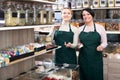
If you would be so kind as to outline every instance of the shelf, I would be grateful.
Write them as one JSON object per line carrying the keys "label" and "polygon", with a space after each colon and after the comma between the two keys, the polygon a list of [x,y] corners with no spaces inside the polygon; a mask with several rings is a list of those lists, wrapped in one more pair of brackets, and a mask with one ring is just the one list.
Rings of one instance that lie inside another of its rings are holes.
{"label": "shelf", "polygon": [[14,61],[9,63],[10,64],[5,65],[8,66],[19,62],[33,58],[37,56],[42,55],[46,53],[54,50],[57,49],[61,48],[61,46],[57,46],[59,47],[49,50],[48,50],[41,52],[38,54],[24,58],[20,59]]}
{"label": "shelf", "polygon": [[27,29],[40,27],[47,27],[51,26],[49,27],[53,26],[57,26],[54,24],[52,25],[38,25],[26,26],[21,26],[9,27],[0,27],[0,31],[7,30],[12,30],[23,29]]}
{"label": "shelf", "polygon": [[108,31],[105,33],[110,34],[120,34],[120,31]]}
{"label": "shelf", "polygon": [[56,2],[49,1],[37,0],[20,0],[23,1],[29,1],[30,3],[30,1],[43,3],[46,4],[59,4]]}
{"label": "shelf", "polygon": [[[93,7],[90,9],[99,10],[103,10],[106,9],[104,10],[109,9],[120,9],[120,7],[105,7],[93,8]],[[76,11],[84,9],[85,8],[82,8],[78,9],[73,9],[71,10]],[[62,11],[60,10],[53,10],[56,12]]]}

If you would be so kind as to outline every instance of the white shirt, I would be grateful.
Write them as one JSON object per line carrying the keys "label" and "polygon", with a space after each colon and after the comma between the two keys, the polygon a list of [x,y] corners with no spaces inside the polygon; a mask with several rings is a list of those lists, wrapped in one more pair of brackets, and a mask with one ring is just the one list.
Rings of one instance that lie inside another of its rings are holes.
{"label": "white shirt", "polygon": [[[72,25],[70,25],[71,29],[74,34],[73,39],[73,43],[71,44],[71,48],[75,48],[77,46],[78,42],[78,28]],[[69,26],[70,23],[66,23],[62,22],[60,26],[59,31],[64,31],[69,32],[70,31]],[[54,32],[54,27],[50,32],[49,36],[52,35],[52,39],[53,38],[55,30]]]}
{"label": "white shirt", "polygon": [[[107,45],[107,39],[106,32],[103,26],[99,24],[95,23],[96,31],[100,34],[101,38],[101,44],[100,44],[104,49]],[[84,30],[86,32],[94,31],[94,26],[86,26]],[[80,27],[79,26],[78,33],[79,35],[81,32],[81,30],[82,32],[85,25],[84,25]]]}

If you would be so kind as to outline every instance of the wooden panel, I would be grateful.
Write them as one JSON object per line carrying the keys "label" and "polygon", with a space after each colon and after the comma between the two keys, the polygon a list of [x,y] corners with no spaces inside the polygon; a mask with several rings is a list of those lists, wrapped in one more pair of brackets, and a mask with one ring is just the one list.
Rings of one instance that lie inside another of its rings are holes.
{"label": "wooden panel", "polygon": [[29,43],[34,42],[34,29],[19,29],[21,30],[16,30],[4,31],[0,31],[0,40],[1,38],[0,43],[0,49],[7,48],[8,47],[12,47],[20,45],[23,45]]}
{"label": "wooden panel", "polygon": [[120,74],[120,63],[110,63],[109,61],[108,68],[109,69],[108,72],[110,74]]}
{"label": "wooden panel", "polygon": [[33,63],[35,62],[34,59],[35,58],[30,58],[32,59],[24,60],[26,61],[19,62],[13,65],[8,66],[4,68],[0,68],[0,80],[5,80],[9,78],[13,78],[17,76],[21,73],[29,71],[30,69],[34,67],[35,64]]}
{"label": "wooden panel", "polygon": [[109,74],[108,76],[108,80],[120,80],[120,74]]}

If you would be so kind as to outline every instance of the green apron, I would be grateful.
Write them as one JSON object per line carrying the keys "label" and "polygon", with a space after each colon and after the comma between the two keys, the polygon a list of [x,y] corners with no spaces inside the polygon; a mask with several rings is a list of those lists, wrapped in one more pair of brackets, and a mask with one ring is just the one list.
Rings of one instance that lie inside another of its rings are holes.
{"label": "green apron", "polygon": [[82,47],[79,51],[80,55],[79,53],[78,63],[80,66],[80,80],[103,80],[103,65],[102,52],[96,50],[97,46],[100,45],[101,39],[100,35],[99,34],[96,30],[95,23],[94,26],[94,31],[92,32],[84,32],[84,30],[86,26],[84,26],[83,31],[80,33],[79,38],[81,43],[83,43],[84,47]]}
{"label": "green apron", "polygon": [[69,32],[56,30],[54,36],[55,44],[61,46],[61,48],[56,50],[55,51],[54,62],[57,64],[61,64],[65,63],[72,64],[77,64],[77,60],[76,53],[75,49],[71,48],[66,48],[64,44],[64,42],[68,43],[69,42],[73,43],[73,38],[74,34],[71,29],[70,24],[69,27],[70,31]]}

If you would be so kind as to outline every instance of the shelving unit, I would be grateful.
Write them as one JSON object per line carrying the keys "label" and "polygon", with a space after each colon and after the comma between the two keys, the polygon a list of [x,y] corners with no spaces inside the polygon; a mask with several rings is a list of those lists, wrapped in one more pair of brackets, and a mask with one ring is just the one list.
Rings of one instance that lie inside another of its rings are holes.
{"label": "shelving unit", "polygon": [[9,27],[0,27],[0,31],[7,30],[13,30],[26,29],[37,28],[41,27],[39,28],[48,27],[52,27],[57,25],[52,24],[54,25],[37,25],[25,26],[19,26],[11,27],[13,26]]}
{"label": "shelving unit", "polygon": [[[47,25],[39,25],[23,26],[16,26],[4,27],[0,27],[0,38],[1,36],[0,43],[0,49],[4,49],[5,48],[14,46],[27,44],[29,43],[33,43],[34,41],[34,28],[43,27],[51,27],[56,25],[54,24],[49,25],[45,24]],[[13,61],[6,65],[5,67],[1,68],[0,69],[0,80],[5,80],[13,78],[19,75],[20,74],[28,71],[35,66],[35,57],[38,56],[39,56],[48,52],[54,51],[56,49],[60,48],[59,46],[58,48],[52,49],[47,51],[41,52],[39,54],[31,56],[25,58],[19,59],[15,61]],[[54,5],[52,4],[57,5],[57,2],[53,2],[40,0],[19,0],[20,1],[30,2],[30,1],[42,4],[42,5],[47,4]],[[4,1],[9,1],[7,0],[1,0]],[[13,1],[17,1],[17,0],[13,0]]]}

